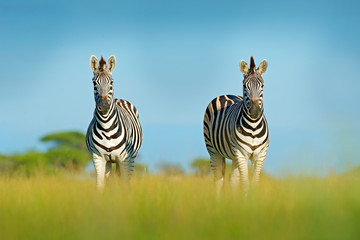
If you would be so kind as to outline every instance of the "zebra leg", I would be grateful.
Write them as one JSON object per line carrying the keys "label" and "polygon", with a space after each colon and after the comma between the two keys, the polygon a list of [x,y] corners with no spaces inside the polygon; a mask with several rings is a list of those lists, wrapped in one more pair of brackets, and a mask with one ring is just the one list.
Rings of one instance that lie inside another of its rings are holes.
{"label": "zebra leg", "polygon": [[232,186],[238,186],[238,185],[240,181],[240,177],[239,162],[237,160],[233,160],[232,163],[232,170],[230,178],[230,182]]}
{"label": "zebra leg", "polygon": [[105,172],[106,160],[103,158],[95,154],[93,154],[93,161],[96,173],[96,181],[98,189],[103,189],[104,187]]}
{"label": "zebra leg", "polygon": [[253,162],[253,171],[252,182],[257,183],[260,181],[260,175],[261,171],[266,155],[266,153],[267,149],[261,152],[260,153]]}
{"label": "zebra leg", "polygon": [[134,162],[133,158],[130,158],[123,161],[119,162],[120,171],[120,175],[122,179],[127,180],[129,180],[132,173],[133,167],[134,169]]}
{"label": "zebra leg", "polygon": [[215,185],[216,183],[217,192],[219,193],[223,185],[224,176],[225,172],[225,158],[221,156],[217,155],[211,155],[210,158],[210,163],[212,171],[214,175]]}
{"label": "zebra leg", "polygon": [[129,161],[129,175],[131,176],[132,175],[134,170],[134,166],[135,158],[130,158]]}
{"label": "zebra leg", "polygon": [[[248,160],[244,155],[240,154],[239,154],[236,160],[233,161],[235,161],[237,166],[238,166],[238,170],[240,174],[240,181],[242,185],[244,188],[245,195],[247,194],[249,187],[248,170]],[[238,177],[237,179],[239,179]]]}
{"label": "zebra leg", "polygon": [[111,162],[107,162],[106,165],[105,177],[108,178],[111,176],[112,170],[112,163]]}
{"label": "zebra leg", "polygon": [[120,177],[121,177],[120,166],[120,162],[116,162],[116,174]]}

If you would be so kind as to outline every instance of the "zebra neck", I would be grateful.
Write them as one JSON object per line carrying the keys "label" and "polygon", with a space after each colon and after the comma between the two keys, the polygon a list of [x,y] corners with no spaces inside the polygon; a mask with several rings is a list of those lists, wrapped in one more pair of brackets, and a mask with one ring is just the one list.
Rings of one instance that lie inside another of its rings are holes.
{"label": "zebra neck", "polygon": [[246,123],[251,126],[257,126],[262,120],[263,114],[263,110],[262,108],[261,113],[258,118],[255,119],[250,116],[246,110],[244,105],[242,105],[239,115],[238,120],[237,122],[241,125],[244,125],[246,121]]}
{"label": "zebra neck", "polygon": [[116,105],[114,100],[111,104],[109,111],[105,114],[101,114],[96,108],[95,112],[96,120],[98,124],[105,128],[112,125],[116,119],[114,116],[116,115]]}

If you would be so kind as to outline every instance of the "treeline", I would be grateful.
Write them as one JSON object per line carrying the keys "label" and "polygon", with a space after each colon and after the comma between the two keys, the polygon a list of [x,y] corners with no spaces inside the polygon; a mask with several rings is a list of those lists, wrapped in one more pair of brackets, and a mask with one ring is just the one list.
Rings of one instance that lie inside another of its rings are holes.
{"label": "treeline", "polygon": [[46,173],[55,173],[65,169],[69,171],[83,171],[88,164],[91,157],[87,150],[85,140],[85,135],[80,132],[58,132],[60,133],[49,134],[40,139],[42,142],[50,144],[49,148],[46,152],[32,151],[20,154],[4,155],[0,155],[0,172],[7,174],[20,174],[18,173],[29,175],[39,172]]}
{"label": "treeline", "polygon": [[[40,139],[44,144],[48,144],[49,148],[46,152],[34,151],[29,151],[25,153],[6,155],[0,155],[0,174],[3,175],[18,175],[17,174],[29,176],[39,173],[46,174],[54,174],[63,172],[70,173],[78,173],[93,170],[92,165],[91,156],[87,150],[85,136],[82,132],[72,131],[48,134]],[[209,158],[197,158],[190,163],[190,171],[186,171],[179,165],[164,163],[157,165],[156,173],[160,175],[169,176],[178,176],[190,174],[200,176],[208,176],[211,172]],[[134,175],[153,174],[153,172],[149,172],[146,165],[139,163],[139,155],[136,164],[135,162]],[[229,175],[231,171],[231,162],[227,160],[225,174]]]}
{"label": "treeline", "polygon": [[[4,175],[9,175],[20,174],[28,176],[38,173],[53,174],[64,171],[69,172],[80,172],[85,171],[86,167],[93,163],[91,163],[91,156],[88,152],[86,145],[85,136],[83,133],[75,131],[68,131],[49,134],[40,139],[44,144],[48,144],[49,148],[46,152],[34,151],[29,151],[25,153],[18,154],[4,155],[0,154],[0,174]],[[210,166],[209,159],[203,158],[197,158],[190,164],[192,174],[203,176],[210,174]],[[157,173],[163,175],[169,176],[184,175],[187,173],[180,166],[166,163],[158,165]],[[148,172],[146,165],[139,163],[135,163],[135,174],[147,174]]]}

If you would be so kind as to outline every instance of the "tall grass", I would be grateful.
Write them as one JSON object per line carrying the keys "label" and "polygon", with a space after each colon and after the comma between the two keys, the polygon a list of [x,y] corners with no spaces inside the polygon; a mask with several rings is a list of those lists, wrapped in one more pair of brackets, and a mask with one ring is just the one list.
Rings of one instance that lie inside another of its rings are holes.
{"label": "tall grass", "polygon": [[258,187],[252,189],[246,199],[243,194],[239,189],[233,189],[226,185],[218,197],[211,179],[204,177],[185,177],[138,176],[132,179],[130,183],[111,181],[103,192],[96,191],[94,179],[63,175],[55,176],[37,176],[28,178],[22,177],[0,177],[0,239],[360,239],[360,177],[355,175],[349,176],[332,176],[325,178],[288,178],[280,180],[264,179]]}

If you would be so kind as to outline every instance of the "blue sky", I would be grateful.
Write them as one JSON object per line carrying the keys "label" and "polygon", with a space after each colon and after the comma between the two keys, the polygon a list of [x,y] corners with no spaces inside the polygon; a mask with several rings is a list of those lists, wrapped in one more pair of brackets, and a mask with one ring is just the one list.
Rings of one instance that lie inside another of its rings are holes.
{"label": "blue sky", "polygon": [[91,55],[108,57],[113,53],[117,59],[117,65],[113,73],[115,96],[131,101],[139,110],[144,133],[144,140],[139,160],[154,169],[162,162],[179,164],[185,169],[195,157],[207,157],[202,134],[202,121],[206,106],[214,97],[224,94],[242,94],[242,77],[238,65],[241,59],[248,61],[253,55],[257,64],[264,59],[268,59],[269,67],[263,77],[265,82],[264,97],[265,112],[270,126],[270,147],[264,168],[269,174],[278,175],[292,173],[341,171],[360,162],[354,151],[359,148],[360,116],[358,94],[359,86],[360,26],[359,3],[355,1],[190,1],[160,1],[15,1],[0,3],[1,55],[0,63],[2,67],[0,105],[2,111],[0,129],[1,134],[0,153],[24,152],[30,149],[45,149],[38,139],[49,132],[72,130],[85,131],[92,117],[94,107],[92,73],[88,63]]}

